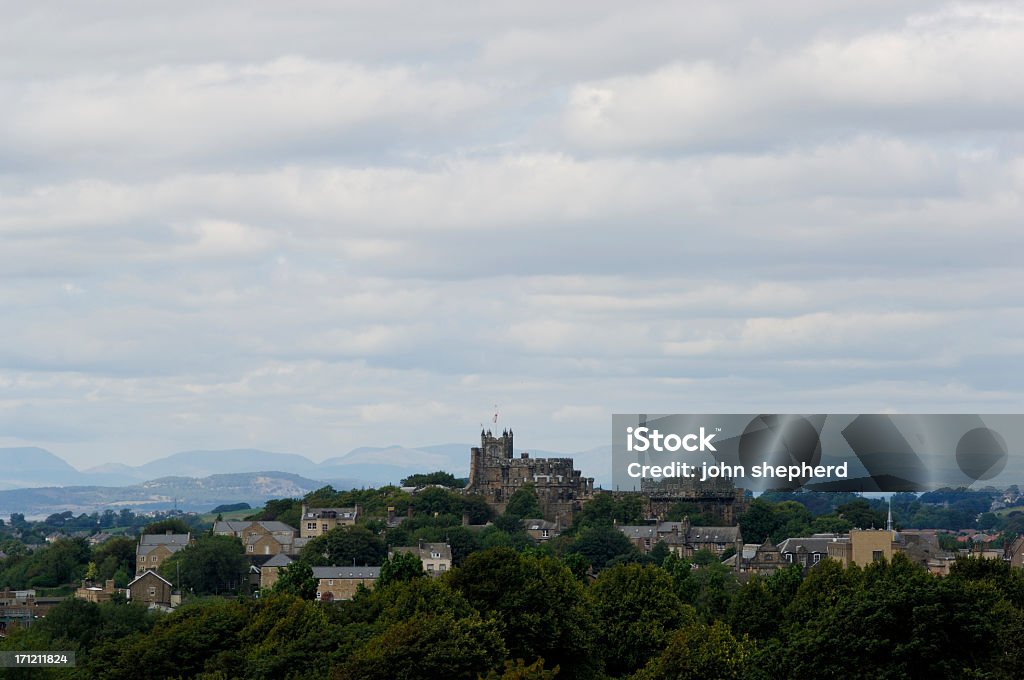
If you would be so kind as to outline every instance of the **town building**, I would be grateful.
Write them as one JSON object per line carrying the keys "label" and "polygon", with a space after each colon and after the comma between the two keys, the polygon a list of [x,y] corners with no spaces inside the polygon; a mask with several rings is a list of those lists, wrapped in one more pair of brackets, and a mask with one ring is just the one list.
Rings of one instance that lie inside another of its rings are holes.
{"label": "town building", "polygon": [[561,531],[557,524],[543,519],[523,519],[522,524],[524,529],[529,536],[536,541],[543,542],[560,535]]}
{"label": "town building", "polygon": [[300,538],[310,538],[322,535],[339,526],[351,526],[355,524],[360,512],[360,507],[328,508],[311,508],[303,503],[300,524]]}
{"label": "town building", "polygon": [[414,554],[421,560],[425,572],[433,578],[451,570],[453,564],[451,546],[446,543],[432,543],[422,542],[415,546],[397,546],[390,549],[388,554],[389,558],[402,552]]}
{"label": "town building", "polygon": [[1019,536],[1007,545],[1005,549],[1004,559],[1008,561],[1012,567],[1024,568],[1024,536]]}
{"label": "town building", "polygon": [[313,575],[318,584],[315,598],[319,601],[348,600],[353,598],[360,585],[367,588],[372,589],[380,575],[380,567],[343,567],[330,566],[326,567],[312,567]]}
{"label": "town building", "polygon": [[470,477],[464,492],[481,495],[498,513],[503,513],[511,496],[526,485],[531,485],[537,495],[543,518],[562,528],[571,525],[573,515],[579,510],[583,502],[593,496],[593,478],[583,477],[581,471],[574,469],[573,458],[531,458],[528,453],[521,453],[517,459],[514,454],[512,430],[505,430],[499,438],[488,431],[481,431],[481,446],[471,448]]}
{"label": "town building", "polygon": [[262,589],[268,589],[273,587],[278,579],[281,568],[291,565],[295,561],[286,554],[280,553],[273,556],[259,567],[260,574],[259,587]]}
{"label": "town building", "polygon": [[828,548],[830,544],[839,542],[844,544],[850,540],[847,534],[815,534],[808,537],[794,537],[788,538],[778,545],[779,552],[786,564],[799,564],[805,571],[829,556]]}
{"label": "town building", "polygon": [[261,521],[219,521],[214,524],[213,531],[215,535],[233,536],[239,538],[245,547],[247,555],[252,556],[284,554],[297,554],[296,543],[298,532],[295,528],[278,521]]}
{"label": "town building", "polygon": [[136,602],[141,602],[150,606],[171,607],[174,600],[172,596],[172,583],[152,570],[148,569],[128,584],[129,599]]}
{"label": "town building", "polygon": [[727,565],[731,566],[741,577],[753,575],[768,575],[788,565],[783,558],[778,547],[767,538],[763,544],[743,544],[741,549],[723,562]]}
{"label": "town building", "polygon": [[707,550],[720,557],[730,547],[739,551],[742,545],[742,539],[739,527],[722,527],[692,526],[686,517],[681,521],[664,521],[649,525],[617,525],[617,529],[625,535],[644,554],[648,553],[660,542],[664,542],[670,551],[683,558],[689,558],[701,550]]}
{"label": "town building", "polygon": [[192,543],[191,534],[175,534],[168,531],[164,534],[145,534],[140,537],[140,541],[137,547],[136,570],[136,575],[140,575],[148,570],[156,571],[167,558]]}
{"label": "town building", "polygon": [[724,525],[735,525],[742,514],[749,506],[750,500],[745,489],[737,487],[732,479],[725,477],[701,481],[694,478],[682,477],[656,480],[652,479],[641,479],[640,492],[616,492],[617,497],[640,494],[647,504],[647,517],[662,519],[667,516],[678,503],[685,503],[694,507],[696,511],[702,514],[716,516]]}
{"label": "town building", "polygon": [[81,587],[75,590],[74,597],[87,601],[97,603],[109,601],[119,591],[115,586],[115,582],[107,579],[102,587],[96,585],[91,581],[83,581]]}

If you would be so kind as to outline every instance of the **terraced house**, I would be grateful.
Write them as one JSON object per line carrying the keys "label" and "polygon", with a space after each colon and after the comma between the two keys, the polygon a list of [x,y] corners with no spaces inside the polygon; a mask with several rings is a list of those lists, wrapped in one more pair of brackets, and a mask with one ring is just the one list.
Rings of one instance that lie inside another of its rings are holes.
{"label": "terraced house", "polygon": [[142,536],[137,547],[136,566],[136,575],[140,575],[149,570],[157,570],[164,560],[193,542],[191,534],[174,534],[169,531],[164,534],[146,534]]}

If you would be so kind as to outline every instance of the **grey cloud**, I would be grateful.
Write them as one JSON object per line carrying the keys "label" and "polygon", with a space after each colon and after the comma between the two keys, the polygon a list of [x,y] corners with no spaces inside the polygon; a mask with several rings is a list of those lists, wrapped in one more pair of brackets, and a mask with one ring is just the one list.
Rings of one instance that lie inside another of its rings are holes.
{"label": "grey cloud", "polygon": [[496,402],[528,448],[573,451],[606,444],[607,413],[678,412],[1020,410],[1024,394],[1012,380],[1022,362],[1020,199],[1024,190],[1023,92],[1016,76],[1024,20],[1018,6],[1009,3],[853,2],[837,6],[794,2],[711,5],[525,2],[479,9],[391,2],[307,5],[303,12],[275,3],[182,3],[172,11],[134,3],[10,6],[0,42],[0,312],[0,444],[48,445],[77,464],[149,458],[179,449],[251,446],[329,457],[356,446],[397,443],[412,446],[469,438]]}

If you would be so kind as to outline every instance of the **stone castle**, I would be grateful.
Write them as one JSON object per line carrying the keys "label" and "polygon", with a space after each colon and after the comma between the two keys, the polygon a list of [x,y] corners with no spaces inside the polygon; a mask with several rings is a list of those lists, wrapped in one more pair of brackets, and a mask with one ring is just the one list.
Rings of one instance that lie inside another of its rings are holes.
{"label": "stone castle", "polygon": [[481,495],[499,512],[503,512],[513,493],[526,484],[533,484],[544,518],[563,528],[571,525],[574,513],[594,494],[594,478],[583,477],[581,471],[575,470],[572,458],[530,458],[528,453],[522,453],[517,459],[514,455],[512,430],[505,430],[499,438],[489,431],[481,431],[481,446],[471,448],[470,474],[466,492]]}
{"label": "stone castle", "polygon": [[[507,429],[498,437],[488,430],[482,430],[480,447],[471,447],[470,477],[464,492],[482,496],[498,513],[503,513],[510,498],[515,491],[527,484],[533,485],[544,519],[555,523],[559,529],[568,527],[584,502],[594,496],[594,478],[582,477],[582,472],[575,469],[573,458],[530,458],[526,452],[515,458],[512,431]],[[642,479],[640,491],[602,492],[618,497],[639,496],[644,500],[646,518],[662,520],[676,504],[682,502],[693,505],[698,512],[715,515],[725,524],[735,525],[739,517],[749,506],[750,501],[742,488],[737,488],[731,479],[720,478],[704,482],[688,479],[655,481]]]}

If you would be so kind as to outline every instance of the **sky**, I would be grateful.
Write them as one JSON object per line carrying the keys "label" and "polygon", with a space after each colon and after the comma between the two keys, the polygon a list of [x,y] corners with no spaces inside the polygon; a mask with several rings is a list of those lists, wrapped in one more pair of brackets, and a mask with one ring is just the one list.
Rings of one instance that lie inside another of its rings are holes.
{"label": "sky", "polygon": [[356,447],[471,442],[496,410],[523,448],[572,452],[610,444],[612,413],[1022,412],[1024,405],[1024,8],[1020,3],[893,0],[736,2],[327,2],[0,2],[0,446],[44,446],[80,468],[111,462],[141,463],[180,450],[254,447],[326,459]]}

